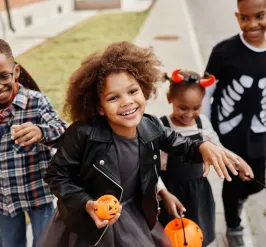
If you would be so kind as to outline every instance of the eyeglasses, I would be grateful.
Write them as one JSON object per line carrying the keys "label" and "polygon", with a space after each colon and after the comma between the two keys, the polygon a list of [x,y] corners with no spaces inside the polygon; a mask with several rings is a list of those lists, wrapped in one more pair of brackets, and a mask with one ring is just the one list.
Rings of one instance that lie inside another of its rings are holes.
{"label": "eyeglasses", "polygon": [[13,79],[15,73],[15,69],[16,65],[15,63],[12,69],[12,71],[13,72],[7,73],[0,74],[0,84],[4,85],[7,84],[11,83]]}

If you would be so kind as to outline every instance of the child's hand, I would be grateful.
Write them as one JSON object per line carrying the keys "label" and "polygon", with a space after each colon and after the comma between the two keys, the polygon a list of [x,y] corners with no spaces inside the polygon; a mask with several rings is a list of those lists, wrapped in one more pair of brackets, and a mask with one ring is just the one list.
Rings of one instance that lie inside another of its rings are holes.
{"label": "child's hand", "polygon": [[28,122],[21,125],[15,125],[11,126],[11,136],[12,140],[15,140],[15,143],[23,146],[27,146],[31,144],[40,142],[43,137],[43,134],[40,128],[32,123],[30,122]]}
{"label": "child's hand", "polygon": [[178,211],[182,214],[183,214],[186,210],[182,203],[172,194],[166,189],[162,189],[159,193],[160,197],[161,196],[166,208],[168,211],[168,213],[172,215],[176,218],[180,218]]}
{"label": "child's hand", "polygon": [[105,226],[114,224],[118,219],[120,217],[121,213],[122,206],[120,206],[120,210],[119,211],[113,219],[109,220],[104,220],[99,218],[95,212],[94,208],[95,209],[97,205],[97,201],[88,201],[86,204],[86,211],[91,217],[94,221],[98,229],[105,227]]}
{"label": "child's hand", "polygon": [[206,141],[200,145],[199,150],[201,152],[204,164],[204,172],[203,176],[206,177],[208,174],[210,170],[210,165],[214,165],[213,166],[220,178],[224,178],[225,177],[228,181],[232,180],[228,173],[227,168],[235,175],[239,174],[238,173],[235,168],[231,161],[236,164],[238,165],[240,163],[238,159],[230,152],[224,148],[215,145],[210,142]]}
{"label": "child's hand", "polygon": [[249,181],[254,178],[254,175],[251,167],[240,157],[238,157],[238,159],[240,162],[240,164],[236,165],[236,168],[239,172],[239,177],[244,181]]}

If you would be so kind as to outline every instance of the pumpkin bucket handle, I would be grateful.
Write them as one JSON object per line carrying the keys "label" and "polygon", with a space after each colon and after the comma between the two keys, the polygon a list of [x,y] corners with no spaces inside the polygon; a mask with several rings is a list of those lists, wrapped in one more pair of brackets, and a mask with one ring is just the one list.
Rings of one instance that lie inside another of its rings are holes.
{"label": "pumpkin bucket handle", "polygon": [[179,210],[178,213],[180,217],[182,225],[183,232],[184,236],[184,246],[188,246],[187,240],[186,239],[186,235],[184,227],[184,222],[183,221],[182,214]]}

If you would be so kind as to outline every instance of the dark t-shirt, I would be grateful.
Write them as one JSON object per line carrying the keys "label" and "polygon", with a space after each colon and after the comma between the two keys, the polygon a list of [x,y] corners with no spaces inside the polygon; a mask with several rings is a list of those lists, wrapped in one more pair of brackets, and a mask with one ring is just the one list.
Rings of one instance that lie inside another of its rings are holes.
{"label": "dark t-shirt", "polygon": [[115,146],[117,151],[118,163],[119,164],[121,184],[123,188],[123,192],[122,201],[124,201],[132,197],[136,192],[137,187],[139,179],[139,143],[138,136],[137,136],[133,138],[126,138],[113,133],[113,135]]}
{"label": "dark t-shirt", "polygon": [[206,71],[216,76],[218,83],[213,95],[213,101],[211,111],[211,122],[221,141],[226,147],[239,154],[248,157],[257,157],[264,156],[266,152],[266,60],[266,50],[253,48],[248,46],[240,35],[236,35],[229,39],[223,41],[214,47],[207,66]]}

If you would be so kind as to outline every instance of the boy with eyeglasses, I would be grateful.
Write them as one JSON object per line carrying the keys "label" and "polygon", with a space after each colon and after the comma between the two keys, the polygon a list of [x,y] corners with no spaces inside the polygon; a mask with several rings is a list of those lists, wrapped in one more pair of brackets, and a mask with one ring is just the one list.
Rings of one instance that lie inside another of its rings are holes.
{"label": "boy with eyeglasses", "polygon": [[[25,70],[15,63],[10,47],[4,40],[0,40],[0,150],[0,225],[3,247],[27,247],[26,234],[26,225],[24,212],[27,212],[31,220],[33,236],[33,247],[35,247],[40,234],[48,222],[51,215],[54,209],[53,204],[53,197],[47,185],[43,180],[43,176],[50,161],[52,156],[52,147],[67,127],[67,124],[57,116],[47,97],[37,91],[27,89],[36,87],[36,83]],[[22,85],[22,81],[27,88]]]}

